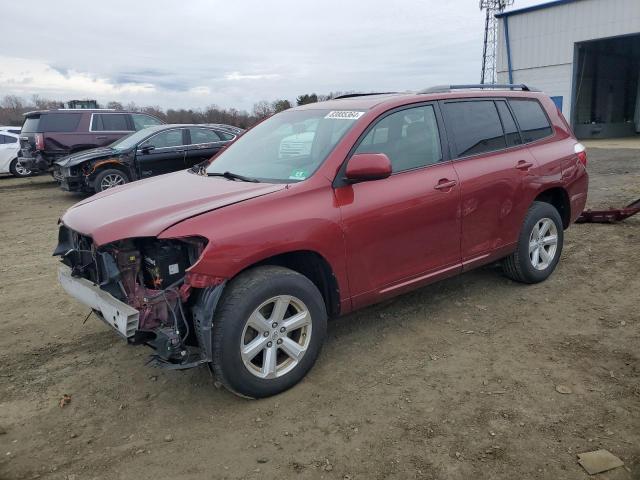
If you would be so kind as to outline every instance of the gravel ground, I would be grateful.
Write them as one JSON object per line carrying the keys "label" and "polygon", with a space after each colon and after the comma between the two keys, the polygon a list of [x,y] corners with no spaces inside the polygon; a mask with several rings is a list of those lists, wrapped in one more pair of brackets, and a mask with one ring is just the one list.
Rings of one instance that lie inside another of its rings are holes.
{"label": "gravel ground", "polygon": [[[55,278],[56,260],[52,258],[58,215],[80,198],[63,192],[45,176],[28,179],[1,178],[0,304],[2,308],[0,348],[0,479],[164,479],[272,478],[381,479],[588,479],[575,454],[604,447],[625,461],[625,466],[599,476],[605,479],[640,479],[640,318],[637,310],[640,298],[640,215],[619,225],[575,225],[568,230],[562,260],[552,278],[541,284],[527,287],[505,279],[497,266],[480,269],[330,322],[327,342],[317,365],[303,382],[283,395],[259,401],[243,400],[215,387],[207,368],[172,373],[144,366],[149,351],[143,347],[129,347],[94,317],[83,323],[88,310],[64,295]],[[640,150],[590,149],[591,207],[621,206],[640,196]],[[62,409],[59,403],[65,394],[71,399]]]}

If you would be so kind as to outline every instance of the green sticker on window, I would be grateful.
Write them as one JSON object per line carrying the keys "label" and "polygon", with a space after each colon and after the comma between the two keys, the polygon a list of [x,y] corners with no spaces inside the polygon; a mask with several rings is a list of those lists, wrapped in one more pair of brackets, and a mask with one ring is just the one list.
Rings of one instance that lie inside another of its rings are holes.
{"label": "green sticker on window", "polygon": [[296,169],[291,172],[289,179],[294,180],[305,180],[308,176],[307,172],[303,169]]}

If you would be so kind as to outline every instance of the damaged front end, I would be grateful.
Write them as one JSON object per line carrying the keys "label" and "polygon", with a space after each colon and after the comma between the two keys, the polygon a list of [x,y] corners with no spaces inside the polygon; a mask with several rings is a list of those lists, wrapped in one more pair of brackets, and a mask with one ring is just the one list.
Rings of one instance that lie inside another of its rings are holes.
{"label": "damaged front end", "polygon": [[199,259],[207,241],[199,237],[175,239],[140,238],[117,241],[97,248],[91,238],[60,225],[59,241],[53,255],[61,257],[59,280],[64,289],[75,298],[91,308],[93,312],[132,344],[147,344],[156,350],[151,360],[155,365],[175,369],[189,368],[211,361],[211,328],[213,312],[224,286],[223,278],[203,283],[201,278],[191,281],[187,270]]}

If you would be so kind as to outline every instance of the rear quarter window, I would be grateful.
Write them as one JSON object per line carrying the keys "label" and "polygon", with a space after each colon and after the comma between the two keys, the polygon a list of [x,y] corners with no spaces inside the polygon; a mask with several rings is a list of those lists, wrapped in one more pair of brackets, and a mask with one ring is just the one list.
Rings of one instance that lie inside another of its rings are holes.
{"label": "rear quarter window", "polygon": [[519,125],[524,142],[528,143],[550,136],[553,132],[550,122],[541,105],[537,100],[514,99],[510,99],[509,103]]}
{"label": "rear quarter window", "polygon": [[78,113],[49,113],[40,116],[40,120],[37,131],[42,132],[74,132],[76,131],[81,118],[82,114]]}

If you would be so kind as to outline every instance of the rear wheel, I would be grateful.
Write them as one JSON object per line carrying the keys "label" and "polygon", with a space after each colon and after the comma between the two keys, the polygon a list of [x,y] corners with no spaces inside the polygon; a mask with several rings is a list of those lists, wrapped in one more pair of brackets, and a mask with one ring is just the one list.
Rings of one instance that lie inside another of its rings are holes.
{"label": "rear wheel", "polygon": [[326,333],[326,311],[323,299],[317,288],[307,277],[286,268],[273,266],[264,266],[251,269],[241,274],[228,285],[214,316],[213,329],[213,370],[216,377],[226,388],[239,395],[254,398],[260,398],[277,394],[295,385],[307,374],[317,359]]}
{"label": "rear wheel", "polygon": [[28,169],[27,169],[19,162],[17,158],[10,163],[10,172],[13,176],[18,177],[26,177],[31,176],[32,172]]}
{"label": "rear wheel", "polygon": [[121,185],[123,185],[129,182],[129,178],[123,171],[116,169],[106,169],[97,174],[94,183],[94,188],[96,192],[100,192]]}
{"label": "rear wheel", "polygon": [[559,213],[555,207],[548,203],[535,201],[528,211],[519,238],[516,251],[503,261],[503,268],[506,275],[514,280],[525,283],[538,283],[549,277],[554,270],[560,258],[563,244],[563,224]]}

